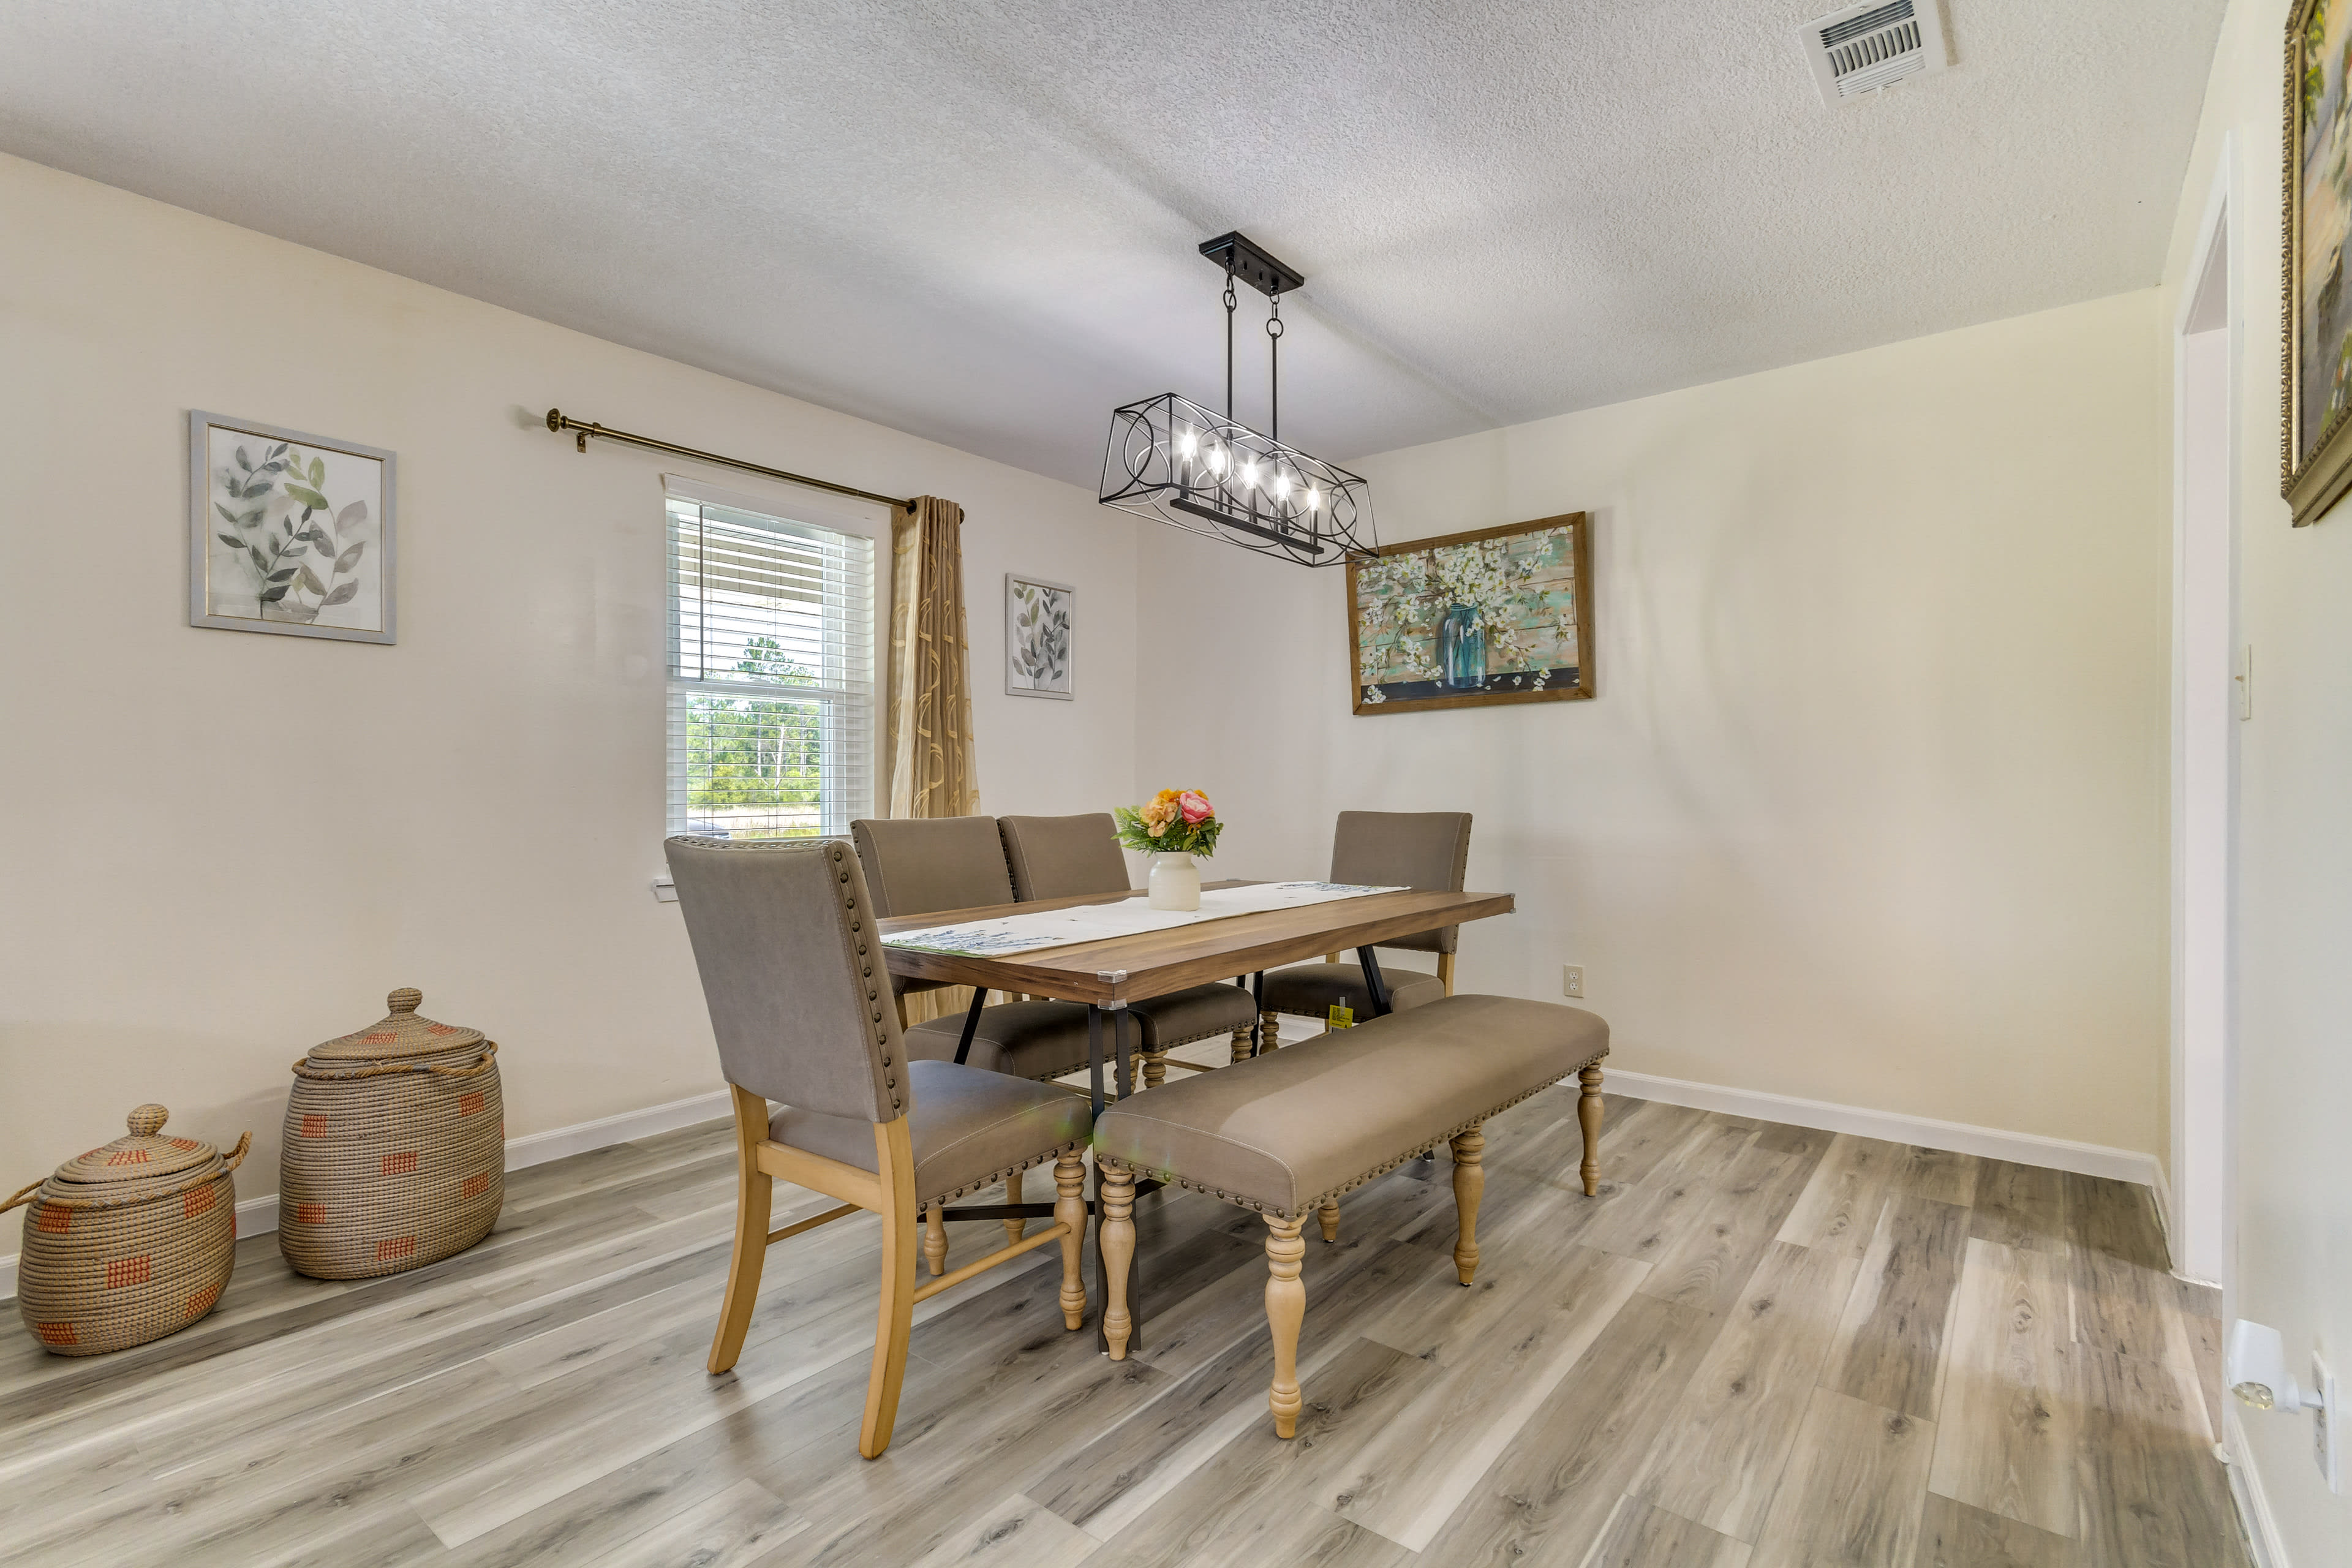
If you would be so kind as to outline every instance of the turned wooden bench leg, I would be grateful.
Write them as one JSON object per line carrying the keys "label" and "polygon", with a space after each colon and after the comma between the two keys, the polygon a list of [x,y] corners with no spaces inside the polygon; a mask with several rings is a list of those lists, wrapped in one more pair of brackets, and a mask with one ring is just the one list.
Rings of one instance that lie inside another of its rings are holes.
{"label": "turned wooden bench leg", "polygon": [[1600,1175],[1598,1155],[1603,1110],[1601,1093],[1602,1069],[1596,1064],[1582,1068],[1579,1076],[1581,1087],[1578,1112],[1582,1132],[1583,1155],[1580,1169],[1584,1194],[1597,1196]]}
{"label": "turned wooden bench leg", "polygon": [[1140,1052],[1142,1087],[1146,1089],[1159,1088],[1164,1084],[1166,1079],[1168,1052],[1164,1050]]}
{"label": "turned wooden bench leg", "polygon": [[1268,1399],[1278,1437],[1294,1438],[1303,1401],[1297,1378],[1297,1350],[1307,1296],[1300,1277],[1305,1247],[1301,1236],[1305,1217],[1286,1219],[1269,1215],[1265,1217],[1269,1232],[1265,1246],[1270,1271],[1264,1300],[1275,1353],[1275,1369]]}
{"label": "turned wooden bench leg", "polygon": [[948,1251],[948,1243],[944,1228],[943,1205],[934,1205],[928,1211],[924,1234],[921,1244],[921,1252],[930,1274],[936,1277],[942,1274]]}
{"label": "turned wooden bench leg", "polygon": [[1465,1287],[1473,1284],[1480,1258],[1475,1237],[1476,1216],[1484,1188],[1483,1152],[1485,1141],[1481,1128],[1474,1127],[1450,1141],[1454,1162],[1453,1184],[1457,1210],[1458,1240],[1454,1254],[1459,1282]]}
{"label": "turned wooden bench leg", "polygon": [[1057,1157],[1055,1169],[1056,1190],[1055,1219],[1067,1228],[1060,1242],[1063,1263],[1063,1276],[1059,1300],[1066,1328],[1075,1331],[1083,1325],[1086,1302],[1081,1267],[1081,1247],[1087,1222],[1087,1209],[1083,1194],[1085,1166],[1082,1154],[1073,1152]]}
{"label": "turned wooden bench leg", "polygon": [[1271,1011],[1265,1011],[1260,1014],[1261,1054],[1273,1052],[1279,1047],[1279,1015]]}
{"label": "turned wooden bench leg", "polygon": [[[1005,1201],[1008,1205],[1017,1205],[1024,1202],[1024,1172],[1014,1171],[1004,1179]],[[1025,1219],[1017,1216],[1005,1219],[1002,1223],[1006,1233],[1008,1245],[1017,1245],[1023,1238],[1025,1232]]]}
{"label": "turned wooden bench leg", "polygon": [[1103,1330],[1111,1360],[1124,1360],[1132,1325],[1128,1301],[1129,1270],[1135,1248],[1135,1234],[1132,1217],[1135,1179],[1132,1173],[1114,1167],[1100,1167],[1097,1189],[1103,1213],[1099,1238],[1106,1280]]}
{"label": "turned wooden bench leg", "polygon": [[1318,1208],[1318,1219],[1322,1239],[1327,1243],[1334,1243],[1338,1240],[1340,1220],[1340,1211],[1337,1199],[1328,1199]]}
{"label": "turned wooden bench leg", "polygon": [[1247,1025],[1234,1028],[1230,1040],[1230,1063],[1237,1063],[1248,1058],[1252,1051],[1253,1031]]}

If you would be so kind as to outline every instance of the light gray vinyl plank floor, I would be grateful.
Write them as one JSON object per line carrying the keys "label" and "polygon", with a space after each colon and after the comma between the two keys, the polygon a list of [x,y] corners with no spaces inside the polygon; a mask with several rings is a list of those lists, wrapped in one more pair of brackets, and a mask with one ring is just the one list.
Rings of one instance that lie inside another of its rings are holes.
{"label": "light gray vinyl plank floor", "polygon": [[[713,1123],[518,1173],[498,1230],[469,1253],[403,1277],[329,1286],[288,1273],[268,1237],[246,1241],[220,1310],[184,1334],[115,1357],[68,1362],[18,1341],[0,1348],[0,1563],[361,1568],[986,1566],[1189,1568],[1276,1563],[1460,1568],[1754,1568],[1793,1563],[1894,1568],[2242,1568],[2248,1562],[2210,1439],[2219,1416],[2217,1301],[2170,1276],[2147,1194],[2119,1183],[1609,1096],[1600,1195],[1581,1194],[1574,1085],[1539,1094],[1489,1122],[1476,1286],[1454,1283],[1450,1157],[1442,1150],[1345,1197],[1337,1244],[1308,1227],[1299,1436],[1276,1440],[1265,1410],[1265,1226],[1256,1215],[1173,1189],[1138,1204],[1139,1265],[1149,1310],[1139,1353],[1114,1364],[1060,1321],[1055,1247],[955,1288],[919,1307],[895,1445],[874,1463],[855,1452],[871,1344],[877,1226],[851,1219],[777,1246],[741,1361],[720,1379],[700,1368],[727,1265],[732,1190],[730,1129]],[[950,1226],[950,1266],[1002,1243],[994,1221]],[[779,1186],[778,1224],[826,1205]],[[1222,1039],[1179,1053],[1220,1061]]]}

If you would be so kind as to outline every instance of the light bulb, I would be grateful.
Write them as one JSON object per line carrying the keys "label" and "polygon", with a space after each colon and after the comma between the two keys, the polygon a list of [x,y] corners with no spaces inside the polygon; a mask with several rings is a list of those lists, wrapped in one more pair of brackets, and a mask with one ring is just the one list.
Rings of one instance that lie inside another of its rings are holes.
{"label": "light bulb", "polygon": [[1224,471],[1226,464],[1226,454],[1223,447],[1213,445],[1208,450],[1207,457],[1208,465],[1213,473],[1222,476]]}
{"label": "light bulb", "polygon": [[1277,500],[1286,500],[1291,488],[1291,479],[1287,471],[1277,471],[1275,479],[1274,492]]}
{"label": "light bulb", "polygon": [[1321,499],[1318,489],[1310,485],[1307,492],[1306,500],[1307,509],[1311,511],[1319,510]]}
{"label": "light bulb", "polygon": [[1241,476],[1244,483],[1255,488],[1259,482],[1259,466],[1255,460],[1246,464],[1242,468]]}
{"label": "light bulb", "polygon": [[1181,428],[1178,439],[1178,448],[1181,455],[1188,458],[1195,455],[1198,446],[1196,434],[1190,427]]}

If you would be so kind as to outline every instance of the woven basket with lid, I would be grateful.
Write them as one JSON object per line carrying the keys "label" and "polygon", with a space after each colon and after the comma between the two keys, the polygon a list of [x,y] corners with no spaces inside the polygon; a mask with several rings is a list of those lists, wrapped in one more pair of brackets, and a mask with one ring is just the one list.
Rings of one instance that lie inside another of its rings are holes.
{"label": "woven basket with lid", "polygon": [[321,1279],[354,1279],[394,1273],[438,1260],[471,1246],[489,1231],[503,1203],[504,1132],[497,1047],[478,1030],[438,1023],[419,1014],[422,992],[405,986],[388,994],[389,1016],[367,1028],[322,1043],[295,1066],[283,1135],[278,1235],[282,1252],[296,1271]]}
{"label": "woven basket with lid", "polygon": [[162,1133],[170,1112],[162,1105],[145,1104],[130,1112],[127,1135],[66,1163],[55,1173],[0,1204],[0,1212],[27,1203],[19,1267],[19,1310],[26,1327],[47,1350],[61,1355],[92,1355],[141,1344],[183,1329],[212,1310],[232,1275],[236,1235],[234,1172],[250,1146],[247,1132],[226,1161],[212,1144]]}

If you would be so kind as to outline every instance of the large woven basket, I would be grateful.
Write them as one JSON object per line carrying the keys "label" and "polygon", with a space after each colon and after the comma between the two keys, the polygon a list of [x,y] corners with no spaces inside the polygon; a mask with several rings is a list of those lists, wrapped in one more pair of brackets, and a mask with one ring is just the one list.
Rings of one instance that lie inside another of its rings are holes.
{"label": "large woven basket", "polygon": [[27,1328],[47,1351],[68,1356],[94,1355],[141,1344],[183,1329],[210,1312],[232,1275],[236,1236],[234,1172],[249,1149],[250,1133],[244,1135],[226,1162],[210,1143],[160,1134],[169,1114],[163,1106],[147,1103],[129,1114],[127,1136],[67,1162],[49,1178],[25,1188],[0,1205],[0,1212],[29,1203],[24,1224],[18,1285],[20,1313]]}
{"label": "large woven basket", "polygon": [[398,1272],[445,1258],[481,1240],[496,1221],[503,1202],[504,1131],[497,1047],[478,1030],[437,1023],[418,1014],[422,992],[404,987],[388,994],[389,1016],[371,1027],[320,1045],[295,1065],[283,1135],[278,1233],[281,1249],[293,1269],[319,1279],[356,1279]]}

